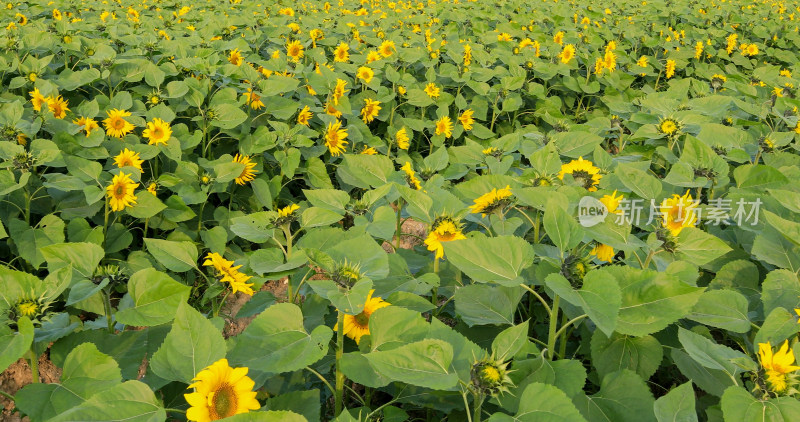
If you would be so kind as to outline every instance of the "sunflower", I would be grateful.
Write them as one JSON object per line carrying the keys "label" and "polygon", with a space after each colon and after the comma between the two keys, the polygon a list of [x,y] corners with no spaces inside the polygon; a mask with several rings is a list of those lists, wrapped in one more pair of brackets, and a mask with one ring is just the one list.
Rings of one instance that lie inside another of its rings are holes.
{"label": "sunflower", "polygon": [[46,98],[40,92],[38,88],[34,88],[34,90],[29,93],[33,107],[35,111],[41,111],[42,105],[48,104]]}
{"label": "sunflower", "polygon": [[424,243],[429,251],[434,251],[436,260],[444,257],[444,249],[442,243],[455,240],[466,239],[462,231],[463,225],[458,221],[447,215],[443,215],[434,220],[429,233]]}
{"label": "sunflower", "polygon": [[471,130],[473,126],[474,122],[474,117],[473,119],[474,110],[468,109],[463,111],[461,115],[458,118],[465,130]]}
{"label": "sunflower", "polygon": [[121,211],[128,207],[136,204],[136,196],[134,195],[134,191],[138,184],[133,182],[128,175],[121,171],[119,174],[114,176],[111,183],[106,189],[107,196],[110,204],[113,211]]}
{"label": "sunflower", "polygon": [[260,405],[256,398],[256,392],[252,391],[255,384],[253,380],[247,376],[248,368],[244,367],[234,368],[230,367],[227,360],[223,358],[198,373],[193,380],[194,382],[187,388],[193,388],[194,392],[184,395],[186,401],[191,406],[186,413],[187,420],[194,422],[208,422],[217,420],[259,409]]}
{"label": "sunflower", "polygon": [[474,205],[470,206],[471,213],[481,213],[482,217],[496,210],[500,210],[511,203],[511,196],[513,195],[510,189],[510,185],[508,185],[504,188],[500,189],[495,188],[491,191],[477,198],[473,201]]}
{"label": "sunflower", "polygon": [[325,105],[324,109],[326,114],[329,115],[333,116],[338,118],[342,116],[342,114],[334,105],[329,102],[326,102]]}
{"label": "sunflower", "polygon": [[562,31],[558,31],[554,36],[553,41],[558,44],[561,45],[563,45],[564,32]]}
{"label": "sunflower", "polygon": [[107,118],[103,120],[104,125],[107,135],[118,138],[122,138],[134,129],[134,125],[123,118],[131,115],[131,113],[127,111],[117,109],[113,109],[107,112]]}
{"label": "sunflower", "polygon": [[642,55],[636,62],[637,66],[644,68],[648,66],[648,60],[647,56]]}
{"label": "sunflower", "polygon": [[373,70],[367,67],[363,66],[358,68],[356,75],[357,78],[360,79],[366,84],[370,83],[374,76],[374,74]]}
{"label": "sunflower", "polygon": [[416,190],[422,190],[421,184],[419,180],[416,176],[416,172],[413,169],[410,162],[405,162],[401,169],[405,174],[405,178],[408,185]]}
{"label": "sunflower", "polygon": [[598,200],[605,205],[609,213],[620,214],[624,211],[618,209],[620,204],[624,198],[622,195],[617,196],[617,192],[616,190],[610,195],[605,195]]}
{"label": "sunflower", "polygon": [[377,155],[378,152],[377,151],[375,148],[364,145],[363,149],[360,154],[365,155]]}
{"label": "sunflower", "polygon": [[271,222],[276,226],[281,226],[292,222],[296,220],[296,216],[295,212],[300,208],[298,204],[291,204],[287,206],[278,209],[278,217]]}
{"label": "sunflower", "polygon": [[155,196],[157,193],[157,183],[153,182],[151,182],[148,186],[146,190],[150,193]]}
{"label": "sunflower", "polygon": [[58,119],[62,119],[66,116],[66,112],[69,111],[68,102],[60,96],[54,97],[50,97],[44,98],[49,110],[53,113],[54,117]]}
{"label": "sunflower", "polygon": [[80,129],[85,131],[86,136],[89,136],[92,130],[100,128],[98,124],[94,119],[85,117],[81,117],[73,121],[73,123],[81,127]]}
{"label": "sunflower", "polygon": [[497,35],[497,40],[502,42],[507,41],[511,41],[513,40],[510,34],[506,33],[501,33]]}
{"label": "sunflower", "polygon": [[590,254],[596,256],[598,260],[608,262],[612,262],[614,255],[614,249],[610,246],[603,244],[597,244],[590,252]]}
{"label": "sunflower", "polygon": [[358,344],[363,336],[370,334],[368,322],[371,315],[378,309],[390,306],[390,304],[379,297],[373,297],[374,290],[371,290],[368,295],[362,312],[356,315],[344,315],[343,334],[352,339]]}
{"label": "sunflower", "polygon": [[367,53],[366,61],[366,65],[377,61],[381,59],[382,57],[378,51],[372,50]]}
{"label": "sunflower", "polygon": [[569,163],[563,164],[558,175],[559,179],[563,180],[565,174],[571,174],[574,180],[580,185],[589,191],[597,191],[597,185],[602,177],[599,173],[600,169],[594,166],[592,162],[579,157],[579,160],[573,160]]}
{"label": "sunflower", "polygon": [[127,167],[125,166],[133,167],[139,170],[140,172],[143,171],[141,164],[145,161],[141,160],[139,154],[126,148],[114,158],[114,163],[118,168]]}
{"label": "sunflower", "polygon": [[673,77],[675,73],[676,66],[676,62],[672,59],[668,59],[666,63],[665,71],[665,75],[667,79],[669,79]]}
{"label": "sunflower", "polygon": [[449,116],[443,116],[435,122],[435,134],[438,135],[444,134],[447,139],[452,136],[453,123]]}
{"label": "sunflower", "polygon": [[681,127],[680,123],[674,119],[668,118],[664,118],[658,123],[657,130],[661,133],[669,136],[673,136],[677,134]]}
{"label": "sunflower", "polygon": [[244,60],[242,55],[241,54],[238,49],[235,49],[230,52],[228,57],[228,61],[232,64],[239,66],[243,63]]}
{"label": "sunflower", "polygon": [[204,261],[203,266],[212,266],[216,272],[215,276],[223,283],[227,282],[231,288],[233,293],[242,292],[251,296],[255,293],[252,288],[253,284],[246,282],[253,276],[248,276],[242,273],[238,270],[241,266],[233,266],[234,262],[225,259],[220,255],[216,253],[209,253]]}
{"label": "sunflower", "polygon": [[800,366],[795,366],[795,357],[793,352],[789,347],[787,339],[777,352],[773,353],[771,343],[759,343],[759,360],[762,367],[766,371],[767,380],[773,391],[779,393],[785,391],[787,386],[786,377],[787,374],[800,370]]}
{"label": "sunflower", "polygon": [[367,124],[371,123],[378,114],[381,109],[379,101],[370,99],[366,98],[368,99],[364,99],[366,105],[361,109],[362,120]]}
{"label": "sunflower", "polygon": [[616,68],[616,55],[613,53],[614,52],[610,50],[605,53],[603,60],[603,62],[605,69],[609,70],[609,72],[613,72]]}
{"label": "sunflower", "polygon": [[431,98],[438,98],[440,95],[440,88],[435,85],[437,84],[432,83],[428,83],[424,89],[424,92]]}
{"label": "sunflower", "polygon": [[158,118],[156,118],[151,122],[147,122],[147,128],[143,131],[142,136],[149,139],[149,145],[167,144],[172,134],[172,131],[169,123]]}
{"label": "sunflower", "polygon": [[350,57],[349,52],[349,46],[347,43],[341,42],[334,51],[334,62],[348,62]]}
{"label": "sunflower", "polygon": [[558,55],[558,57],[562,63],[567,64],[575,57],[575,47],[571,44],[567,44]]}
{"label": "sunflower", "polygon": [[298,114],[297,119],[297,123],[302,125],[309,126],[309,122],[312,117],[313,117],[313,113],[310,111],[308,106],[304,106]]}
{"label": "sunflower", "polygon": [[408,150],[410,145],[409,141],[410,139],[408,135],[405,126],[395,133],[395,141],[399,149]]}
{"label": "sunflower", "polygon": [[341,123],[338,119],[333,123],[329,123],[324,135],[325,145],[333,156],[338,156],[345,151],[345,147],[349,143],[345,140],[348,135],[347,130],[341,127]]}
{"label": "sunflower", "polygon": [[389,40],[384,40],[379,47],[378,51],[384,58],[388,58],[396,52],[396,47],[394,42]]}
{"label": "sunflower", "polygon": [[334,105],[339,105],[339,101],[348,91],[344,89],[347,84],[346,80],[337,79],[336,84],[334,88],[332,96]]}
{"label": "sunflower", "polygon": [[287,56],[291,58],[293,62],[298,62],[304,55],[304,48],[302,44],[301,44],[299,40],[295,40],[290,42],[286,45],[286,52]]}
{"label": "sunflower", "polygon": [[243,95],[246,99],[246,103],[254,110],[259,110],[265,106],[260,96],[252,91],[252,88],[248,88],[247,92],[243,93]]}
{"label": "sunflower", "polygon": [[681,231],[686,227],[693,227],[697,221],[696,208],[698,204],[691,196],[688,189],[684,196],[674,194],[672,198],[664,199],[660,207],[660,212],[662,215],[662,225],[674,236],[678,236]]}
{"label": "sunflower", "polygon": [[251,161],[250,157],[245,155],[236,154],[233,159],[233,162],[244,164],[244,168],[239,176],[235,178],[235,183],[239,185],[244,185],[248,182],[254,180],[254,175],[258,172],[253,168],[257,165],[255,162]]}
{"label": "sunflower", "polygon": [[472,48],[468,43],[464,45],[463,64],[465,67],[470,65],[472,61]]}
{"label": "sunflower", "polygon": [[702,41],[698,41],[695,46],[695,59],[700,59],[702,56],[704,49],[704,45]]}
{"label": "sunflower", "polygon": [[53,9],[52,14],[53,18],[56,20],[61,21],[63,17],[61,12],[57,9]]}

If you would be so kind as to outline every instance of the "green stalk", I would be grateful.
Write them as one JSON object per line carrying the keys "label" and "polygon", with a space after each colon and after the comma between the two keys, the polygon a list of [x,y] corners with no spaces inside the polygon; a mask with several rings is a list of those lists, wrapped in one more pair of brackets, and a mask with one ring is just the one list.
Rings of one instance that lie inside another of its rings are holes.
{"label": "green stalk", "polygon": [[103,290],[104,305],[104,309],[107,321],[107,325],[109,333],[114,334],[114,327],[112,315],[112,310],[110,298],[111,292]]}
{"label": "green stalk", "polygon": [[341,370],[341,361],[343,353],[344,323],[344,313],[339,310],[337,325],[337,347],[335,359],[336,359],[335,366],[336,370],[335,379],[335,409],[334,416],[338,416],[341,412],[343,407],[343,394],[345,377]]}
{"label": "green stalk", "polygon": [[105,251],[107,232],[108,227],[109,211],[109,199],[107,198],[105,199],[104,210],[104,216],[103,235],[102,246]]}
{"label": "green stalk", "polygon": [[39,383],[40,381],[38,367],[38,356],[34,353],[33,346],[28,352],[28,354],[30,365],[32,377],[32,383]]}
{"label": "green stalk", "polygon": [[400,248],[400,241],[402,234],[402,219],[401,219],[404,202],[402,198],[398,199],[396,218],[396,233],[395,252]]}
{"label": "green stalk", "polygon": [[[432,293],[431,301],[435,308],[437,306],[438,298],[438,286],[433,288]],[[440,267],[439,264],[439,258],[434,258],[434,264],[433,269],[434,273],[438,275]]]}
{"label": "green stalk", "polygon": [[482,394],[478,394],[475,398],[475,404],[474,411],[472,419],[473,422],[481,422],[482,414],[482,404],[484,400],[484,398]]}
{"label": "green stalk", "polygon": [[[285,254],[287,262],[291,259],[292,253],[292,241],[293,239],[291,233],[290,224],[284,224],[282,228],[286,239],[286,249]],[[290,302],[294,303],[293,289],[292,288],[291,277],[287,275],[287,297]]]}
{"label": "green stalk", "polygon": [[550,314],[549,329],[547,348],[549,353],[548,358],[549,360],[553,360],[555,353],[555,347],[557,339],[557,332],[558,318],[560,302],[560,296],[556,295],[555,296],[553,301],[552,310]]}

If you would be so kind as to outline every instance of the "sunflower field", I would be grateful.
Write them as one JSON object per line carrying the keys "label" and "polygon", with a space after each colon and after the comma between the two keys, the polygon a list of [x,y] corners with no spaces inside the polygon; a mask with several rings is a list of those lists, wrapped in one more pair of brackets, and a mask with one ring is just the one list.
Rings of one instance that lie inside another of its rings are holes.
{"label": "sunflower field", "polygon": [[531,0],[244,0],[180,2],[173,0],[13,0],[0,7],[0,421],[342,421],[788,422],[800,420],[800,340],[800,3],[796,0]]}

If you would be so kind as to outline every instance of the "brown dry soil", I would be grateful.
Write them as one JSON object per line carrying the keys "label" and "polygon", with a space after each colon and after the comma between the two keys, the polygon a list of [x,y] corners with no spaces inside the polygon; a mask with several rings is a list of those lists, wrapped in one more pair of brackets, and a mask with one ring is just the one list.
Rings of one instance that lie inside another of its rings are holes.
{"label": "brown dry soil", "polygon": [[[236,315],[245,303],[250,300],[250,296],[238,292],[235,296],[228,300],[220,313],[227,318],[223,333],[224,337],[228,338],[240,334],[256,316],[238,319]],[[32,380],[30,368],[26,359],[21,358],[0,374],[0,390],[8,394],[13,395],[24,386],[30,384]],[[426,224],[409,219],[402,224],[403,232],[414,236],[402,236],[400,240],[400,248],[409,249],[421,244],[426,234]],[[40,382],[51,383],[59,382],[62,370],[51,363],[48,351],[39,357]],[[0,413],[0,422],[11,422],[30,421],[27,417],[20,417],[18,412],[14,412],[14,405],[12,401],[0,395],[0,405],[3,409]],[[261,290],[270,291],[280,301],[286,301],[287,285],[287,278],[269,282],[263,285]],[[394,251],[394,239],[391,244],[384,242],[383,247],[389,254]],[[323,278],[322,273],[311,277],[311,279]],[[145,359],[142,365],[145,369],[147,363]]]}

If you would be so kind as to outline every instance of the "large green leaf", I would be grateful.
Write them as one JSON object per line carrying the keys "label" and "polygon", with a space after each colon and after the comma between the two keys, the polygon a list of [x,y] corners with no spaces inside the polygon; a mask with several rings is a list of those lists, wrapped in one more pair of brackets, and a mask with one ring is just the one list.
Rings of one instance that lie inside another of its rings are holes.
{"label": "large green leaf", "polygon": [[622,299],[616,330],[620,333],[636,336],[644,336],[662,330],[672,323],[688,315],[705,288],[694,287],[685,284],[675,277],[666,273],[621,266],[609,266],[595,271],[606,273],[608,280],[616,280],[620,287]]}
{"label": "large green leaf", "polygon": [[693,308],[691,314],[686,317],[709,326],[721,328],[736,333],[745,333],[749,331],[751,327],[751,323],[748,317],[748,302],[745,296],[733,290],[711,290],[703,293]]}
{"label": "large green leaf", "polygon": [[717,237],[694,227],[687,227],[682,230],[678,236],[677,241],[678,245],[674,253],[676,258],[687,261],[698,266],[703,265],[723,255],[732,250],[727,244]]}
{"label": "large green leaf", "polygon": [[128,295],[121,301],[119,309],[115,316],[120,323],[137,326],[150,326],[159,325],[170,321],[174,318],[179,304],[186,301],[192,288],[174,280],[166,274],[152,268],[148,268],[134,273],[128,282]]}
{"label": "large green leaf", "polygon": [[524,391],[520,400],[520,406],[513,418],[499,413],[492,416],[489,420],[491,422],[513,421],[526,422],[585,422],[586,420],[566,395],[559,389],[551,385],[540,383],[531,383]]}
{"label": "large green leaf", "polygon": [[167,380],[178,381],[189,384],[194,376],[203,369],[225,356],[226,346],[222,335],[208,319],[186,303],[181,303],[178,307],[172,327],[159,350],[153,355],[149,363],[155,375]]}
{"label": "large green leaf", "polygon": [[637,374],[629,370],[623,370],[609,374],[603,378],[599,392],[593,396],[580,395],[574,398],[573,402],[584,417],[590,422],[645,422],[656,421],[653,408],[655,400],[647,385]]}
{"label": "large green leaf", "polygon": [[595,331],[591,340],[591,350],[592,364],[597,370],[600,377],[622,369],[628,369],[637,373],[644,379],[649,379],[656,371],[661,364],[663,357],[662,346],[657,339],[652,336],[634,337],[617,334],[608,337],[600,331]]}
{"label": "large green leaf", "polygon": [[515,286],[523,282],[522,271],[533,263],[534,254],[532,246],[524,239],[514,236],[499,236],[490,238],[478,237],[447,242],[443,242],[446,257],[449,261],[473,280],[484,283],[490,283],[494,282],[508,287]]}
{"label": "large green leaf", "polygon": [[378,351],[369,353],[365,355],[370,365],[380,374],[394,381],[398,381],[413,385],[440,390],[448,390],[456,387],[458,380],[457,374],[451,371],[450,366],[453,359],[453,347],[443,340],[427,339],[421,341],[408,344],[386,351]]}
{"label": "large green leaf", "polygon": [[30,320],[26,317],[22,317],[17,321],[18,331],[15,332],[5,325],[0,326],[0,367],[3,371],[25,354],[29,350],[34,338],[34,327]]}
{"label": "large green leaf", "polygon": [[303,314],[298,306],[288,303],[279,303],[271,306],[255,318],[241,335],[229,339],[228,358],[233,366],[246,366],[254,370],[269,373],[291,372],[315,363],[327,354],[329,341],[334,333],[328,326],[318,326],[309,335],[303,324]]}
{"label": "large green leaf", "polygon": [[112,388],[99,391],[87,401],[80,405],[60,414],[50,421],[55,422],[74,422],[115,421],[138,422],[159,422],[166,419],[166,412],[148,386],[140,381],[128,381]]}
{"label": "large green leaf", "polygon": [[51,273],[66,266],[71,266],[73,273],[73,279],[88,278],[92,277],[97,266],[105,255],[103,248],[96,244],[92,243],[61,243],[47,246],[42,248],[41,252],[48,265],[48,269]]}
{"label": "large green leaf", "polygon": [[658,422],[697,422],[698,418],[695,406],[695,394],[691,380],[673,389],[663,396],[656,400],[654,407],[655,414]]}
{"label": "large green leaf", "polygon": [[581,307],[602,332],[610,335],[615,329],[622,300],[619,286],[609,276],[606,272],[598,271],[590,271],[584,278],[583,284],[579,290],[574,290],[567,279],[560,274],[549,274],[545,280],[547,286],[569,303]]}
{"label": "large green leaf", "polygon": [[560,206],[559,206],[555,200],[548,200],[543,219],[543,227],[553,243],[557,247],[564,253],[580,243],[583,236],[583,230],[576,220]]}
{"label": "large green leaf", "polygon": [[474,284],[458,288],[455,294],[455,306],[456,314],[469,325],[500,324],[514,324],[513,315],[524,291],[521,287],[508,287]]}
{"label": "large green leaf", "polygon": [[762,291],[761,297],[763,304],[765,313],[768,314],[775,308],[780,307],[787,309],[792,309],[800,307],[800,281],[795,273],[783,269],[779,269],[769,272],[761,285]]}
{"label": "large green leaf", "polygon": [[157,260],[168,269],[175,272],[185,272],[197,268],[198,252],[196,246],[190,242],[180,241],[182,242],[159,239],[147,238],[144,241],[148,251]]}
{"label": "large green leaf", "polygon": [[725,422],[792,422],[800,420],[800,401],[790,397],[780,397],[775,399],[765,400],[758,400],[742,387],[733,386],[726,389],[721,401],[721,405],[725,420]]}

